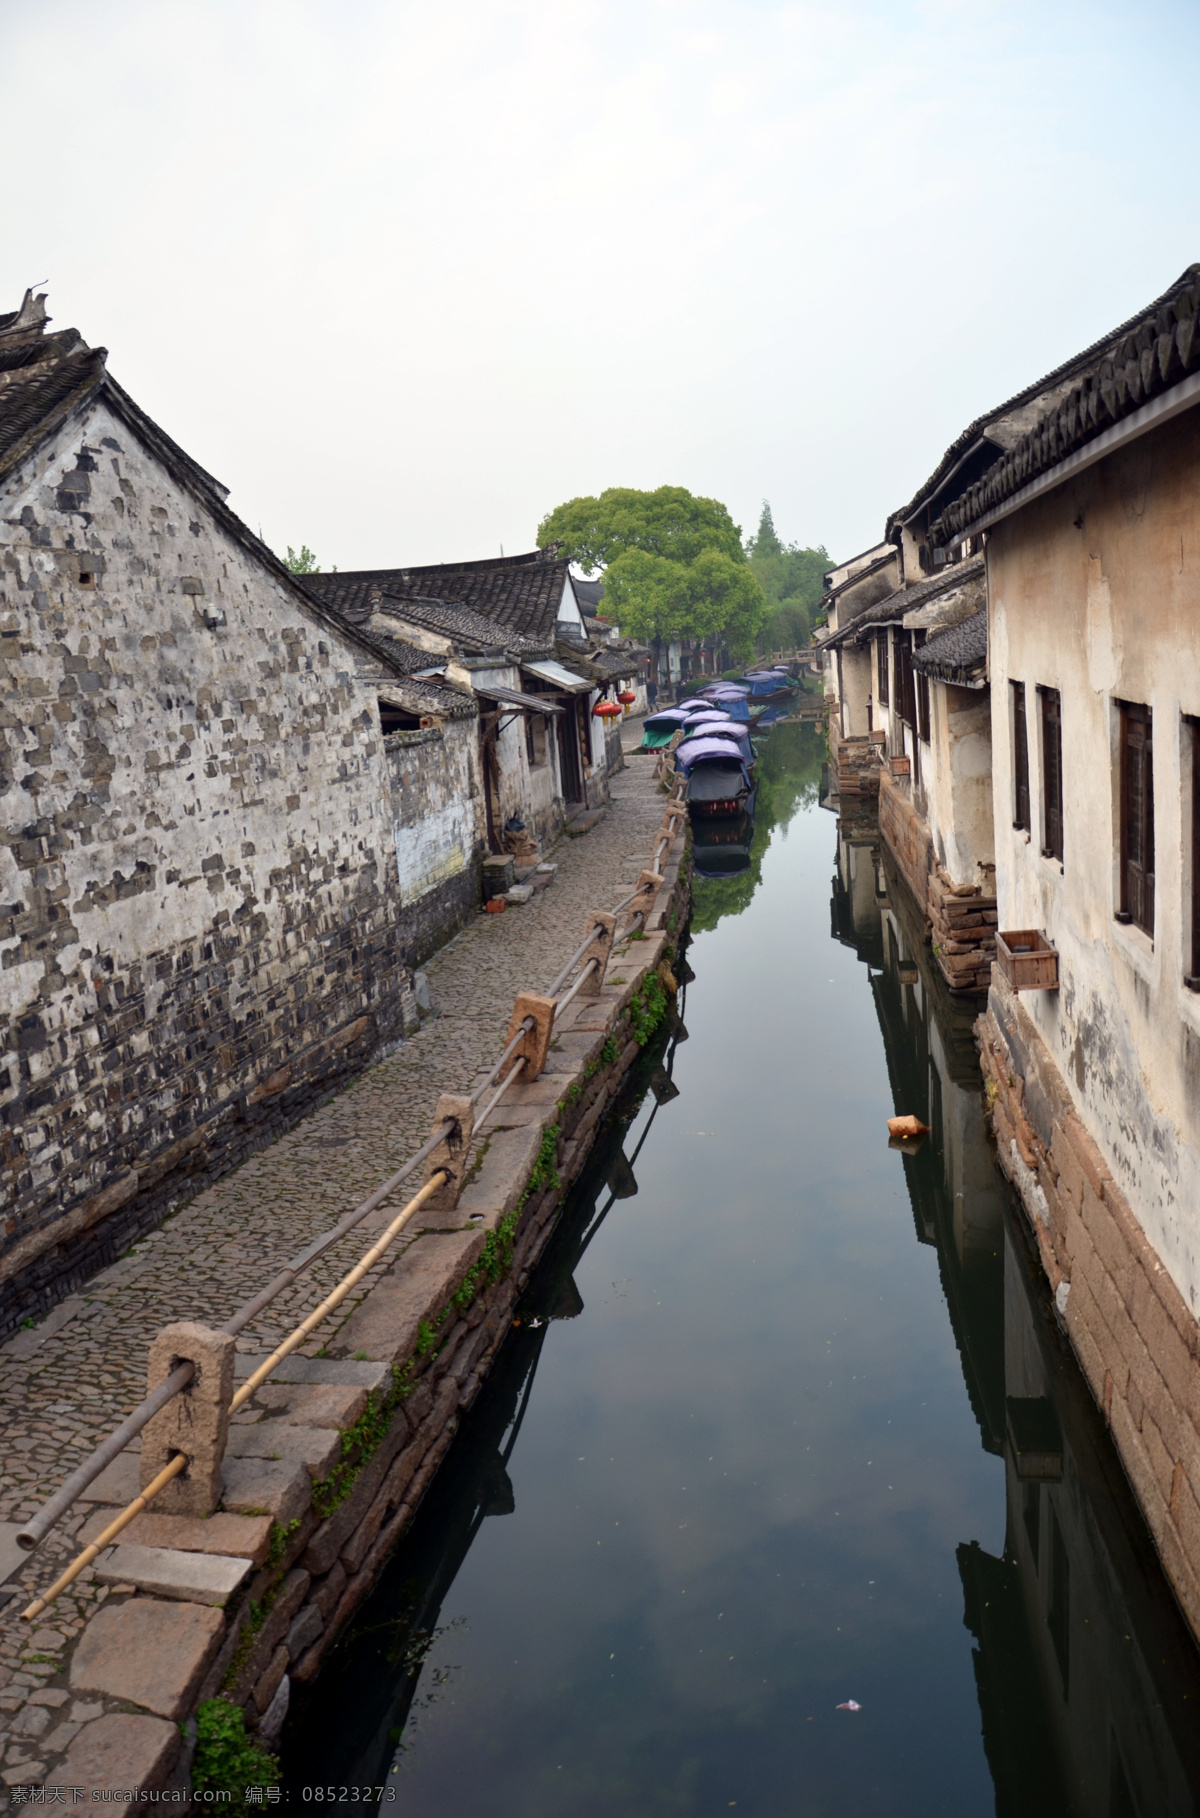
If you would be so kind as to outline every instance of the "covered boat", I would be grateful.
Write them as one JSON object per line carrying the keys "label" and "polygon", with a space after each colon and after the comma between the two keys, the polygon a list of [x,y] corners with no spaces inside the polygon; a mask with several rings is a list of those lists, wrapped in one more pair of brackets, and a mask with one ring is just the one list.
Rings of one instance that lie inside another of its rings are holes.
{"label": "covered boat", "polygon": [[643,734],[639,749],[646,750],[656,750],[665,748],[687,720],[690,710],[684,707],[669,707],[647,717],[643,724]]}
{"label": "covered boat", "polygon": [[706,734],[686,741],[676,751],[676,768],[686,779],[686,797],[690,816],[730,815],[750,811],[753,793],[749,765],[738,740],[732,738]]}

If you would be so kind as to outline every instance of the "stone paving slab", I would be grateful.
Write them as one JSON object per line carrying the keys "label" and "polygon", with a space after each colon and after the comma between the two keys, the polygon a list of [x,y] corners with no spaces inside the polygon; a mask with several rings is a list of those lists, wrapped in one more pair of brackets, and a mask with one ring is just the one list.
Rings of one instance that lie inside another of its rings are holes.
{"label": "stone paving slab", "polygon": [[225,1619],[219,1610],[191,1602],[167,1602],[140,1596],[110,1603],[94,1617],[81,1638],[71,1661],[69,1681],[72,1692],[100,1693],[138,1705],[156,1715],[176,1721],[185,1716],[224,1633]]}
{"label": "stone paving slab", "polygon": [[254,1569],[251,1559],[133,1544],[118,1544],[103,1551],[95,1563],[95,1579],[101,1583],[128,1584],[151,1595],[223,1608]]}
{"label": "stone paving slab", "polygon": [[[167,1322],[192,1318],[219,1325],[281,1265],[378,1186],[428,1136],[440,1094],[464,1092],[496,1060],[518,990],[543,991],[582,936],[590,909],[608,909],[634,886],[663,814],[664,799],[646,759],[633,759],[613,781],[613,805],[585,837],[558,844],[554,888],[539,893],[516,914],[477,917],[426,965],[435,1011],[417,1034],[311,1114],[300,1126],[170,1215],[163,1226],[82,1287],[47,1320],[0,1352],[0,1522],[22,1523],[143,1396],[149,1340]],[[18,1618],[28,1596],[45,1587],[80,1548],[80,1531],[139,1493],[137,1447],[124,1454],[19,1572],[19,1594],[0,1609],[0,1745],[28,1759],[44,1739],[7,1743],[5,1734],[40,1686],[55,1680],[86,1623],[119,1594],[87,1571],[46,1614],[35,1636]],[[238,1338],[238,1380],[324,1296],[364,1248],[365,1220],[254,1321]],[[226,1504],[249,1519],[289,1519],[307,1503],[307,1470],[295,1461],[230,1457]],[[386,1356],[361,1361],[347,1325],[337,1332],[343,1359],[315,1356],[354,1303],[350,1302],[274,1373],[273,1383],[375,1388],[387,1374]],[[489,1206],[473,1224],[460,1212],[459,1230],[414,1239],[416,1243],[475,1244],[501,1211]],[[560,1063],[593,1058],[604,1038],[563,1032]],[[394,1251],[355,1290],[364,1298],[386,1273]],[[536,1129],[494,1132],[493,1144],[536,1139]],[[101,1703],[70,1744],[72,1753],[101,1719]],[[385,1223],[403,1203],[405,1188],[378,1216]],[[125,1605],[185,1609],[140,1596]],[[152,1544],[147,1533],[130,1527],[128,1544]],[[46,1737],[77,1721],[64,1714]],[[641,735],[635,721],[627,729],[631,744]]]}

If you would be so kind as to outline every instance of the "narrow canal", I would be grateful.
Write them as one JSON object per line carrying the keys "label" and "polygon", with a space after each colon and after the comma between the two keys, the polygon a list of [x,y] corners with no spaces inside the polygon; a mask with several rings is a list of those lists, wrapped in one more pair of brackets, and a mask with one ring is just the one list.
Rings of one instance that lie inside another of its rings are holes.
{"label": "narrow canal", "polygon": [[[839,823],[818,804],[822,743],[814,728],[787,724],[763,748],[753,864],[742,876],[698,884],[682,1022],[645,1061],[639,1089],[575,1192],[507,1343],[408,1539],[316,1687],[294,1701],[283,1763],[292,1804],[306,1788],[387,1785],[386,1805],[413,1818],[683,1818],[736,1811],[739,1818],[1175,1817],[1200,1806],[1200,1670],[1101,1422],[1059,1333],[987,1141],[970,1025],[975,1008],[942,992],[869,822]],[[918,1112],[933,1130],[912,1156],[888,1147],[885,1119],[896,1110]]]}

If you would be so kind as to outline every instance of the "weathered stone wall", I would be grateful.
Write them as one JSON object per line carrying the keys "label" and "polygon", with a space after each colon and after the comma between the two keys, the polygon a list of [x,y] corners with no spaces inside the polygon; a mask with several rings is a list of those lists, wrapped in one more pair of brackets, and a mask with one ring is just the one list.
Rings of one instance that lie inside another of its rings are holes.
{"label": "weathered stone wall", "polygon": [[1020,1192],[1063,1325],[1110,1429],[1171,1583],[1194,1631],[1200,1636],[1200,1327],[1142,1229],[1110,1168],[1078,1116],[1071,1093],[1026,1006],[994,968],[988,1008],[978,1027],[999,1161]]}
{"label": "weathered stone wall", "polygon": [[5,691],[0,762],[0,1001],[6,1033],[0,1084],[5,1192],[0,1247],[0,1325],[11,1325],[102,1264],[188,1183],[203,1183],[270,1135],[414,1020],[398,891],[390,789],[380,754],[376,659],[308,605],[147,449],[108,405],[98,403],[11,477],[0,504],[0,649]]}
{"label": "weathered stone wall", "polygon": [[441,726],[389,735],[383,743],[392,791],[396,869],[406,964],[417,966],[456,932],[480,904],[479,863],[484,844],[477,720],[448,718]]}

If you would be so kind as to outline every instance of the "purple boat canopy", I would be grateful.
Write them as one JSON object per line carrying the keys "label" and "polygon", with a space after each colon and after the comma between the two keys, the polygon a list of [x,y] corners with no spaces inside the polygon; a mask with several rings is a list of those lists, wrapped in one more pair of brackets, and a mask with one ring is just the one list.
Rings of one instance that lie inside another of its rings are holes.
{"label": "purple boat canopy", "polygon": [[677,768],[686,773],[698,762],[723,760],[727,766],[743,775],[745,767],[741,751],[736,743],[724,739],[703,737],[684,742],[676,751]]}

